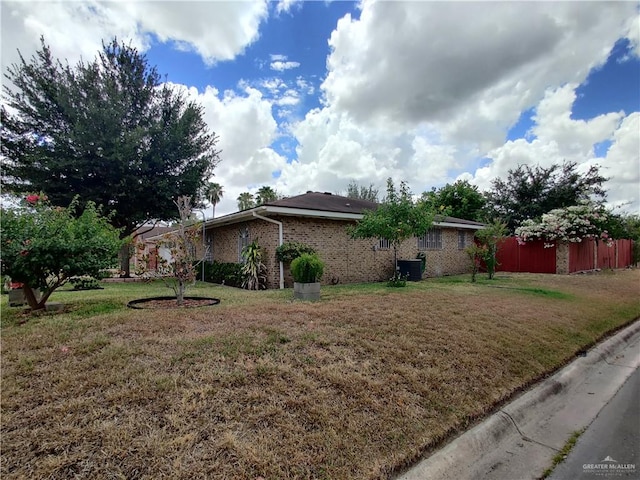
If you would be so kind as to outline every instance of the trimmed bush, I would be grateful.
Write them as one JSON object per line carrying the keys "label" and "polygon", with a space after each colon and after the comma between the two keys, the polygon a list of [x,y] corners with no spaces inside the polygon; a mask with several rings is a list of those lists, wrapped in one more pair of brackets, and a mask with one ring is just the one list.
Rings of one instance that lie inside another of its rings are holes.
{"label": "trimmed bush", "polygon": [[102,289],[101,285],[97,279],[92,277],[74,277],[70,279],[70,282],[73,286],[73,290],[89,290]]}
{"label": "trimmed bush", "polygon": [[205,262],[205,281],[212,283],[216,283],[236,287],[242,287],[243,275],[242,271],[243,265],[239,263],[224,263],[213,261],[215,262]]}
{"label": "trimmed bush", "polygon": [[276,248],[276,259],[280,262],[287,263],[291,263],[295,259],[299,257],[304,254],[316,254],[316,251],[310,246],[300,242],[286,242]]}
{"label": "trimmed bush", "polygon": [[291,262],[291,272],[295,282],[302,283],[314,283],[320,280],[323,274],[324,268],[324,264],[320,258],[315,254],[311,254],[305,253]]}

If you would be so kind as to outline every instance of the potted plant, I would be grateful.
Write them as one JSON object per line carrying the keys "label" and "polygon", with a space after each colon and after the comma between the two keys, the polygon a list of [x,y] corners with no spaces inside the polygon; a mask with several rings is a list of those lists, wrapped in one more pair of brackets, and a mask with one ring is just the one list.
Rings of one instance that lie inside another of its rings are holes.
{"label": "potted plant", "polygon": [[291,272],[294,279],[294,298],[298,299],[315,301],[320,299],[320,285],[319,281],[322,276],[324,268],[324,264],[320,258],[315,254],[311,254],[305,253],[292,261],[291,266]]}

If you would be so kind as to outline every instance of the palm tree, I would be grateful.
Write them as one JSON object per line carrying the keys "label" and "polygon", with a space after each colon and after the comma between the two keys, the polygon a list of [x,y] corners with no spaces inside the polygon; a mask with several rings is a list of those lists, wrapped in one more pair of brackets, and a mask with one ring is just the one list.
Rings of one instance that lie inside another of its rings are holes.
{"label": "palm tree", "polygon": [[269,202],[277,200],[279,196],[273,188],[269,186],[263,186],[257,191],[256,204],[261,205]]}
{"label": "palm tree", "polygon": [[208,199],[212,205],[212,218],[216,217],[215,216],[215,206],[220,202],[223,197],[224,193],[223,188],[220,184],[211,182],[206,186],[205,195]]}
{"label": "palm tree", "polygon": [[248,192],[242,192],[237,198],[238,206],[239,210],[246,210],[254,207],[255,203],[254,198],[252,194]]}

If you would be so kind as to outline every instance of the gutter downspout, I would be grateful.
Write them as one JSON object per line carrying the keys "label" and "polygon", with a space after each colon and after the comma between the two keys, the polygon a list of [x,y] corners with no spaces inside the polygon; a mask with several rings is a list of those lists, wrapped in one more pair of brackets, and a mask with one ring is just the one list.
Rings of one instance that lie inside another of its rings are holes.
{"label": "gutter downspout", "polygon": [[[254,217],[258,218],[271,223],[277,224],[279,228],[279,246],[283,245],[283,226],[282,222],[269,218],[262,216],[258,214],[254,211],[252,213]],[[279,284],[279,288],[284,290],[284,271],[283,262],[279,262],[279,277],[280,275]]]}

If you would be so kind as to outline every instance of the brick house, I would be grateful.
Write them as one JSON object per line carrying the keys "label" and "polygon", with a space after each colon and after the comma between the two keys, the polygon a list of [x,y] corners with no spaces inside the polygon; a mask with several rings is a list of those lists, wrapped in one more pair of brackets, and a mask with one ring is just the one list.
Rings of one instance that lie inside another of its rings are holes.
{"label": "brick house", "polygon": [[[294,284],[287,265],[280,265],[275,256],[275,249],[281,244],[287,242],[302,242],[314,248],[325,263],[325,270],[322,282],[326,284],[384,281],[393,275],[393,251],[385,239],[351,239],[346,228],[362,218],[364,211],[377,208],[377,203],[334,195],[330,193],[309,192],[301,195],[287,198],[206,221],[205,226],[205,241],[208,259],[220,262],[242,262],[241,252],[244,246],[257,239],[264,252],[264,260],[267,270],[267,288],[281,288]],[[445,216],[425,236],[407,240],[398,248],[398,259],[415,259],[420,250],[426,253],[426,267],[425,276],[437,276],[464,273],[469,270],[468,261],[464,248],[473,242],[474,232],[484,226],[480,223]]]}
{"label": "brick house", "polygon": [[[130,267],[132,272],[136,272],[139,268],[144,267],[152,271],[156,271],[158,252],[157,242],[163,235],[174,230],[174,227],[162,226],[142,226],[136,230],[133,235],[135,246],[136,246],[130,260]],[[143,262],[144,255],[149,257],[148,263]]]}

